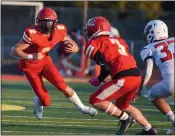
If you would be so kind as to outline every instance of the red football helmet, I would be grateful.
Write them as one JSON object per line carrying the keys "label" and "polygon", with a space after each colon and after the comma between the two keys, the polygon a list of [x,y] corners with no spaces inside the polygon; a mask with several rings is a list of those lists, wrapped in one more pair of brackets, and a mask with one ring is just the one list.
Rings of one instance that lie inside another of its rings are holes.
{"label": "red football helmet", "polygon": [[51,33],[54,29],[58,20],[57,17],[57,15],[53,9],[49,8],[44,8],[41,10],[40,11],[37,16],[36,23],[38,24],[39,30],[43,33]]}
{"label": "red football helmet", "polygon": [[89,40],[93,38],[95,38],[102,35],[110,35],[110,25],[109,21],[105,18],[100,16],[95,16],[97,17],[94,17],[88,20],[88,21],[84,29],[85,37]]}

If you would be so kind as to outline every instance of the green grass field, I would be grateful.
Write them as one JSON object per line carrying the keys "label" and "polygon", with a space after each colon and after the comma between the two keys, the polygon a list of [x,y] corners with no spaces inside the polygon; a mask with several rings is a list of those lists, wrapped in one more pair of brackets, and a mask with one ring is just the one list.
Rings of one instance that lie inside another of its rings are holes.
{"label": "green grass field", "polygon": [[[113,135],[118,128],[118,120],[114,118],[99,111],[98,115],[94,117],[91,117],[87,115],[83,115],[78,111],[75,108],[64,96],[61,92],[57,91],[53,86],[48,83],[46,85],[50,93],[52,100],[51,107],[44,107],[44,116],[42,120],[38,120],[34,117],[33,110],[33,100],[34,94],[31,89],[27,82],[8,82],[2,81],[2,104],[16,105],[25,107],[25,109],[20,111],[9,111],[11,110],[1,112],[2,119],[1,130],[2,135]],[[145,98],[142,98],[133,104],[140,109],[150,122],[158,128],[158,132],[163,135],[166,134],[167,129],[169,128],[170,124],[162,114]],[[95,91],[96,88],[89,85],[85,83],[69,83],[70,86],[75,89],[77,93],[81,99],[85,104],[89,105],[88,100],[90,94]],[[137,124],[130,128],[127,135],[134,134],[141,131],[141,127]]]}

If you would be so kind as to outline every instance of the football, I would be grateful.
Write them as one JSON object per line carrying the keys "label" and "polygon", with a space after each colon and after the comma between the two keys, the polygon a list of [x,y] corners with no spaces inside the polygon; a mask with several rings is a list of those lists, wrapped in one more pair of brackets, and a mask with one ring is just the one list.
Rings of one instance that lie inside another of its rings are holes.
{"label": "football", "polygon": [[66,41],[61,41],[59,44],[59,48],[58,49],[59,55],[67,56],[71,54],[72,53],[66,52],[65,48],[69,46],[70,45],[74,45],[68,40],[64,40]]}

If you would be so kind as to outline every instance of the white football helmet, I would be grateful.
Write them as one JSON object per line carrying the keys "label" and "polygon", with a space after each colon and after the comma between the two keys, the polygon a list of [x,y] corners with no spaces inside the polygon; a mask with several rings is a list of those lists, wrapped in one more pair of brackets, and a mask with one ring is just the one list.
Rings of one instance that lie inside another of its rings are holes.
{"label": "white football helmet", "polygon": [[159,20],[151,20],[153,21],[149,21],[145,27],[144,32],[144,34],[148,43],[151,43],[157,40],[161,40],[169,38],[168,37],[168,28],[167,26],[163,21]]}

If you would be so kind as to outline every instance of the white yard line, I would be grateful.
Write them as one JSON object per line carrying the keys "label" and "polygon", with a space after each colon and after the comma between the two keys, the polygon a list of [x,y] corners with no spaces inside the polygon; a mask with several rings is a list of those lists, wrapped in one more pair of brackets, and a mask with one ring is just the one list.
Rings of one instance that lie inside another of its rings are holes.
{"label": "white yard line", "polygon": [[[80,125],[63,125],[49,124],[42,124],[44,123],[40,124],[29,124],[19,123],[15,123],[17,124],[21,124],[31,126],[56,126],[60,127],[58,126],[65,127],[85,127],[89,128],[89,127],[93,128],[97,128],[106,129],[106,128],[111,129],[116,129],[119,127],[115,127],[101,126],[94,126]],[[141,127],[137,128],[132,128],[131,126],[130,130],[141,130],[142,128]],[[156,128],[159,130],[167,130],[169,129],[160,128]]]}
{"label": "white yard line", "polygon": [[[96,128],[107,129],[105,128],[112,129],[116,129],[119,127],[115,127],[101,126],[94,126],[80,125],[63,125],[49,124],[42,124],[44,123],[40,124],[27,124],[21,123],[17,123],[13,125],[22,124],[28,126],[50,126],[65,127],[81,127],[92,128]],[[133,130],[142,130],[142,128],[141,127],[137,128],[132,128],[132,127],[128,129]],[[167,130],[169,129],[157,128],[159,130]]]}
{"label": "white yard line", "polygon": [[[76,122],[67,121],[62,123],[67,124],[74,124],[76,125],[72,125],[75,126],[79,126],[77,125],[75,124],[86,124],[87,124],[90,128],[93,122],[89,122],[83,121],[85,122],[80,122],[74,121]],[[23,124],[30,123],[26,125],[31,125],[29,124],[33,125],[33,123],[39,123],[39,121],[35,120],[37,121],[28,121],[24,120],[26,121],[18,121],[17,125],[18,124]],[[59,124],[61,122],[57,121],[44,121],[44,123],[49,123],[47,124],[43,124],[46,125],[53,125],[56,126],[54,125],[63,126]],[[9,120],[1,120],[2,122],[11,123],[17,123],[15,121]],[[170,123],[166,122],[158,122],[160,126],[161,125],[167,125]],[[108,126],[110,127],[102,126],[98,126],[96,127],[111,128],[116,128],[118,127],[114,127]],[[116,124],[119,122],[117,121],[113,122],[112,122],[109,124],[116,126]],[[106,122],[97,122],[101,125],[105,125]],[[51,123],[55,123],[56,124],[51,124]],[[43,123],[42,121],[42,123],[41,126]],[[138,124],[137,122],[136,124]]]}
{"label": "white yard line", "polygon": [[[54,133],[68,135],[75,135],[77,133],[67,133],[53,132],[45,132],[41,131],[43,132],[34,132],[37,133],[47,133],[51,134],[49,133],[53,134]],[[31,134],[31,131],[18,131],[14,130],[16,131],[0,131],[3,133],[12,133],[23,132],[27,133],[25,132],[30,132]],[[92,133],[79,133],[84,135],[87,134],[88,134],[88,135]],[[101,135],[101,134],[100,133],[100,135]]]}
{"label": "white yard line", "polygon": [[[142,108],[138,108],[142,111],[146,111],[155,112],[161,112],[156,109],[152,109]],[[68,109],[73,108],[71,109],[76,111],[74,112],[66,112],[64,113],[69,113],[73,114],[71,113],[75,114],[79,114],[79,111],[76,109],[71,107],[67,107],[63,109]],[[56,111],[48,111],[48,110],[45,112],[51,113],[55,112],[54,113],[60,112],[59,111],[59,109],[61,109],[63,108],[61,107],[55,109],[58,109],[58,110],[58,111],[54,110]],[[23,110],[23,112],[33,112],[33,110]]]}
{"label": "white yard line", "polygon": [[[118,122],[118,120],[114,120],[100,119],[85,119],[71,118],[65,118],[53,117],[55,118],[51,117],[43,117],[43,119],[44,121],[44,118],[49,119],[53,119],[66,120],[76,120],[89,121],[99,121],[110,122],[108,121],[114,122]],[[33,119],[36,117],[24,116],[2,116],[1,118],[3,121],[3,117],[6,117],[9,118],[7,117],[12,118],[33,118]],[[149,121],[152,122],[156,122],[154,123],[158,122],[157,123],[161,122],[165,123],[165,121]]]}

